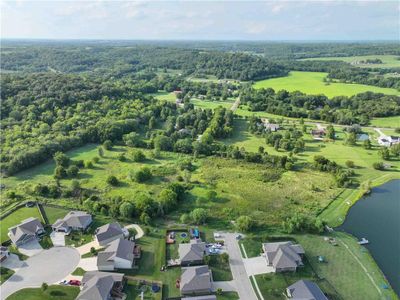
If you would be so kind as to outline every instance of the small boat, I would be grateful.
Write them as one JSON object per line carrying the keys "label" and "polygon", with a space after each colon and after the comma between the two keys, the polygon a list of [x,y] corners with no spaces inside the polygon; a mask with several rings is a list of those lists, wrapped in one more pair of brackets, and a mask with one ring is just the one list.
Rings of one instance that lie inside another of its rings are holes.
{"label": "small boat", "polygon": [[358,240],[358,244],[361,245],[369,244],[369,242],[366,238],[362,238],[359,242]]}

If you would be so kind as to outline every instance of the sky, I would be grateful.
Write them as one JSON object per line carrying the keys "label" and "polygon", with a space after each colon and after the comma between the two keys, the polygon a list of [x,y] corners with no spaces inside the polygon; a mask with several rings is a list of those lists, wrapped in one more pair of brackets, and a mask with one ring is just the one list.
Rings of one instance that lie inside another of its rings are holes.
{"label": "sky", "polygon": [[60,39],[118,39],[141,40],[399,40],[400,1],[294,1],[189,1],[120,1],[116,0],[110,1],[28,1],[20,0],[16,1],[0,0],[1,16],[1,38]]}

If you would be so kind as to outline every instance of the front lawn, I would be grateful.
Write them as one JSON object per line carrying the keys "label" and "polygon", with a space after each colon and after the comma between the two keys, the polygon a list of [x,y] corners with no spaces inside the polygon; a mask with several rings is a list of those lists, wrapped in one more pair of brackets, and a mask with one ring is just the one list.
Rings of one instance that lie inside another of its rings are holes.
{"label": "front lawn", "polygon": [[48,287],[46,291],[44,291],[40,288],[26,288],[16,292],[7,298],[7,300],[72,300],[76,298],[80,291],[79,287],[57,285],[53,285]]}
{"label": "front lawn", "polygon": [[81,276],[83,276],[86,272],[85,270],[79,267],[75,269],[72,273],[72,275]]}
{"label": "front lawn", "polygon": [[4,282],[15,273],[13,270],[12,270],[4,267],[0,267],[0,283],[3,283]]}
{"label": "front lawn", "polygon": [[229,281],[233,279],[229,263],[229,256],[226,258],[224,258],[224,255],[210,255],[209,258],[210,260],[208,265],[212,271],[213,280],[216,281]]}
{"label": "front lawn", "polygon": [[33,217],[37,218],[42,222],[43,222],[40,214],[38,209],[35,205],[34,207],[23,207],[15,211],[5,218],[1,220],[0,232],[1,234],[0,238],[2,243],[8,240],[9,240],[8,234],[8,230],[9,228],[19,224],[22,221],[28,218]]}
{"label": "front lawn", "polygon": [[217,300],[238,300],[239,298],[238,294],[235,292],[224,292],[220,295],[217,295]]}
{"label": "front lawn", "polygon": [[98,248],[100,249],[95,249],[95,251],[93,252],[89,252],[82,255],[81,254],[81,258],[88,258],[92,257],[97,256],[98,252],[100,252],[104,250],[106,248]]}

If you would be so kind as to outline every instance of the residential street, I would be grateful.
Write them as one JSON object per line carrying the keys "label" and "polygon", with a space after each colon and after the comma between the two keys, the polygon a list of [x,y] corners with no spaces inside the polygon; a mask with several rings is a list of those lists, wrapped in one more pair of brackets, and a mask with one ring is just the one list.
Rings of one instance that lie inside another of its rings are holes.
{"label": "residential street", "polygon": [[80,254],[74,248],[68,247],[54,247],[48,250],[45,250],[27,259],[23,265],[5,282],[1,286],[1,300],[5,300],[8,296],[21,289],[29,287],[40,287],[43,282],[50,284],[54,284],[59,282],[72,272],[74,271],[80,260]]}
{"label": "residential street", "polygon": [[229,261],[233,277],[234,285],[239,296],[240,300],[257,300],[257,297],[255,293],[251,284],[250,279],[246,271],[242,256],[240,251],[239,244],[235,237],[238,234],[232,233],[222,233],[222,237],[224,240],[227,251],[229,255]]}

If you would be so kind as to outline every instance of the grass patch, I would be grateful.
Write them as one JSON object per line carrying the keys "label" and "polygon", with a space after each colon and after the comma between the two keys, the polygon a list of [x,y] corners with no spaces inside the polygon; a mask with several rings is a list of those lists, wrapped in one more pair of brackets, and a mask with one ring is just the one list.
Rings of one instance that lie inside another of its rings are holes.
{"label": "grass patch", "polygon": [[47,235],[42,236],[39,241],[39,243],[43,249],[48,249],[54,246],[53,245],[53,244],[51,239],[49,235],[45,234]]}
{"label": "grass patch", "polygon": [[372,126],[379,127],[385,127],[396,128],[400,128],[400,116],[391,116],[393,117],[376,118],[372,119],[370,123],[371,123]]}
{"label": "grass patch", "polygon": [[83,276],[86,272],[85,270],[79,267],[75,269],[72,273],[72,275],[81,276]]}
{"label": "grass patch", "polygon": [[100,248],[95,250],[97,251],[93,253],[91,252],[86,253],[82,255],[81,254],[81,258],[88,258],[92,257],[97,256],[98,252],[100,252],[104,250],[106,248]]}
{"label": "grass patch", "polygon": [[9,240],[8,233],[8,228],[12,227],[18,224],[22,221],[28,218],[33,217],[38,218],[42,223],[43,221],[39,212],[38,208],[35,206],[33,207],[23,207],[15,211],[11,214],[2,220],[1,221],[0,231],[1,233],[1,243],[5,242],[5,241]]}
{"label": "grass patch", "polygon": [[307,94],[323,94],[330,98],[330,97],[341,96],[350,96],[369,91],[377,93],[381,93],[395,95],[399,95],[400,92],[395,89],[378,87],[359,84],[351,84],[335,82],[328,84],[324,83],[323,80],[327,75],[329,73],[319,72],[313,72],[291,71],[289,76],[258,81],[254,84],[254,88],[258,89],[261,88],[272,88],[276,91],[282,90],[286,90],[290,92],[296,91],[300,91]]}
{"label": "grass patch", "polygon": [[56,285],[48,286],[48,290],[44,291],[40,288],[26,288],[19,291],[11,295],[6,299],[10,300],[71,300],[76,298],[80,291],[79,287],[67,286]]}
{"label": "grass patch", "polygon": [[210,257],[209,266],[212,271],[213,279],[215,281],[229,281],[233,279],[232,274],[230,268],[229,262],[222,259],[221,255],[211,255]]}
{"label": "grass patch", "polygon": [[70,211],[65,209],[47,206],[43,206],[45,213],[49,222],[49,224],[54,224],[57,219],[61,219],[65,217],[65,215]]}
{"label": "grass patch", "polygon": [[15,273],[13,270],[3,267],[0,267],[0,283],[3,283]]}
{"label": "grass patch", "polygon": [[238,294],[235,292],[222,292],[222,294],[221,295],[217,295],[217,300],[238,300],[239,298]]}
{"label": "grass patch", "polygon": [[[343,61],[349,63],[353,63],[351,64],[358,67],[371,68],[400,68],[400,61],[396,55],[365,55],[364,56],[360,56],[338,57],[320,57],[303,59],[301,60],[335,61]],[[382,62],[382,64],[368,64],[358,63],[361,61],[365,61],[368,59],[380,59]]]}

